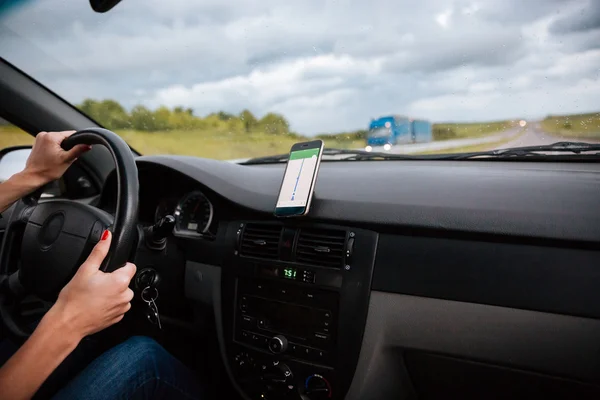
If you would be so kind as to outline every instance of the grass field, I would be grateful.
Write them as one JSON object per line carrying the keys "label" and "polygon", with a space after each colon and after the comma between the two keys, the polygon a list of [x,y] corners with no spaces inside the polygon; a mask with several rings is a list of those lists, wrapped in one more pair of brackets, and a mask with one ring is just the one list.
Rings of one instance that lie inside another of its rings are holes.
{"label": "grass field", "polygon": [[[127,130],[116,132],[135,149],[142,154],[171,154],[188,155],[219,159],[233,159],[264,156],[287,153],[293,144],[299,141],[305,140],[305,138],[295,136],[275,135],[263,133],[243,134],[230,134],[226,132],[211,133],[199,131],[183,131],[147,132]],[[364,147],[363,141],[353,140],[325,140],[325,147],[346,148]]]}
{"label": "grass field", "polygon": [[549,116],[542,121],[541,122],[541,126],[544,131],[551,134],[563,137],[567,137],[600,139],[600,112],[594,113],[580,114],[561,116]]}
{"label": "grass field", "polygon": [[13,126],[9,125],[0,125],[0,149],[12,146],[27,145],[32,145],[34,141],[33,137],[25,132]]}
{"label": "grass field", "polygon": [[[132,130],[116,130],[118,134],[137,151],[144,155],[163,154],[172,154],[187,155],[219,159],[234,159],[255,157],[287,153],[293,144],[306,138],[295,135],[278,135],[263,133],[251,133],[229,132],[225,130],[175,130],[151,132]],[[489,123],[463,124],[435,124],[453,134],[452,138],[458,138],[481,137],[502,131],[512,127],[511,122],[493,122]],[[0,148],[17,145],[29,145],[33,143],[33,138],[29,135],[10,125],[0,126]],[[354,135],[347,135],[339,134],[329,139],[324,137],[325,147],[336,148],[362,148],[366,145],[364,139],[359,139]],[[451,149],[444,152],[464,151],[460,149]]]}
{"label": "grass field", "polygon": [[444,140],[468,138],[475,138],[482,137],[501,132],[518,126],[516,121],[493,121],[495,122],[473,123],[438,123],[433,125],[434,137],[438,140]]}
{"label": "grass field", "polygon": [[[187,131],[179,131],[149,132],[130,130],[125,130],[116,132],[137,151],[144,155],[161,154],[171,154],[188,155],[219,159],[231,159],[255,157],[287,153],[293,144],[305,138],[295,136],[277,135],[263,133],[243,134],[231,134],[227,132]],[[19,145],[31,145],[34,141],[33,137],[13,126],[0,126],[0,148]],[[329,147],[344,148],[356,148],[364,146],[364,141],[339,138],[335,140],[325,140],[325,145]]]}

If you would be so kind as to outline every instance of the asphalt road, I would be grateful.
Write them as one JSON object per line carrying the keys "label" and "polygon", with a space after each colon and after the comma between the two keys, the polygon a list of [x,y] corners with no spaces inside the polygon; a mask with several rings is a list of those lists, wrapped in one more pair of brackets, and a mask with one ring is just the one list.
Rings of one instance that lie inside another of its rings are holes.
{"label": "asphalt road", "polygon": [[432,151],[446,150],[450,150],[454,148],[464,147],[496,142],[509,139],[515,136],[520,132],[521,128],[515,128],[489,136],[478,138],[457,139],[431,142],[427,143],[422,143],[408,144],[393,146],[389,151],[385,151],[382,146],[373,147],[372,152],[384,152],[396,154],[408,154]]}
{"label": "asphalt road", "polygon": [[499,149],[503,149],[517,147],[530,146],[547,145],[562,141],[581,141],[591,143],[599,143],[596,141],[588,139],[567,138],[563,138],[556,136],[549,135],[540,129],[542,128],[537,123],[527,127],[525,133],[514,140],[497,147]]}

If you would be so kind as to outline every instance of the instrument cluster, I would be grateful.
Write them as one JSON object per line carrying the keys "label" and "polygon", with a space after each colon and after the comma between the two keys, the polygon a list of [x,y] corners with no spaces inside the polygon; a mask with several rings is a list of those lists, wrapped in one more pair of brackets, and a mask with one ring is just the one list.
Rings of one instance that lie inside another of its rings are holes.
{"label": "instrument cluster", "polygon": [[197,190],[186,193],[181,198],[169,197],[161,199],[156,207],[154,218],[155,222],[167,215],[173,215],[176,221],[174,231],[174,235],[187,236],[201,236],[208,233],[214,216],[214,207],[208,198],[200,190]]}

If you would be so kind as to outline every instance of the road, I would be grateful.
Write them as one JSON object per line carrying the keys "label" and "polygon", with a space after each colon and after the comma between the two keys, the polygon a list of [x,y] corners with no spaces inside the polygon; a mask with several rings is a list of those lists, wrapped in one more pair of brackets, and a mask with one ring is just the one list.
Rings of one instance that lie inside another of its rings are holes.
{"label": "road", "polygon": [[550,135],[541,130],[540,124],[535,123],[528,127],[527,128],[525,133],[514,140],[510,141],[495,148],[500,149],[504,149],[508,148],[528,146],[547,145],[562,141],[581,141],[589,143],[598,143],[598,141],[588,139],[564,138]]}
{"label": "road", "polygon": [[[533,123],[526,127],[524,133],[520,135],[521,128],[516,128],[492,135],[487,137],[450,140],[393,146],[389,151],[385,151],[382,147],[374,147],[372,151],[385,152],[399,154],[411,154],[431,151],[446,150],[450,152],[454,149],[459,148],[499,142],[506,140],[506,143],[493,146],[493,149],[502,149],[527,146],[546,145],[562,141],[581,141],[591,143],[600,143],[600,141],[597,141],[588,139],[564,138],[547,134],[543,131],[538,123]],[[514,141],[510,139],[514,137]]]}
{"label": "road", "polygon": [[[549,135],[541,130],[539,123],[531,123],[525,129],[524,133],[520,134],[522,128],[515,128],[489,136],[478,138],[471,138],[440,141],[425,143],[409,144],[394,146],[388,151],[384,150],[383,146],[373,147],[372,151],[396,154],[411,154],[431,151],[446,150],[450,153],[455,149],[470,146],[475,146],[490,143],[504,142],[504,144],[491,146],[489,150],[528,146],[545,145],[561,141],[581,141],[591,143],[600,143],[600,141],[587,139],[567,138]],[[344,159],[348,155],[325,156],[328,160],[335,159]],[[235,163],[245,161],[248,159],[240,159],[238,160],[228,160]],[[355,149],[362,150],[365,148]]]}
{"label": "road", "polygon": [[509,140],[513,137],[518,135],[521,129],[522,128],[515,128],[489,136],[478,138],[457,139],[431,142],[427,143],[423,143],[409,144],[393,146],[389,151],[385,151],[382,146],[373,147],[372,152],[384,152],[396,154],[411,154],[431,151],[448,150],[455,148],[471,146],[489,143],[493,143],[505,140]]}

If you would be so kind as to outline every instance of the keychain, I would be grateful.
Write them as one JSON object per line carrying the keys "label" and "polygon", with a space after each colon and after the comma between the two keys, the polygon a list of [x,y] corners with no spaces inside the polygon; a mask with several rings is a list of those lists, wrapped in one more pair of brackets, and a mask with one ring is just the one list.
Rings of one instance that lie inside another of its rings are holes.
{"label": "keychain", "polygon": [[148,309],[146,313],[146,316],[149,322],[155,325],[158,325],[158,329],[162,329],[158,308],[155,301],[158,297],[158,290],[153,287],[147,286],[142,290],[141,295],[142,300],[148,304]]}

